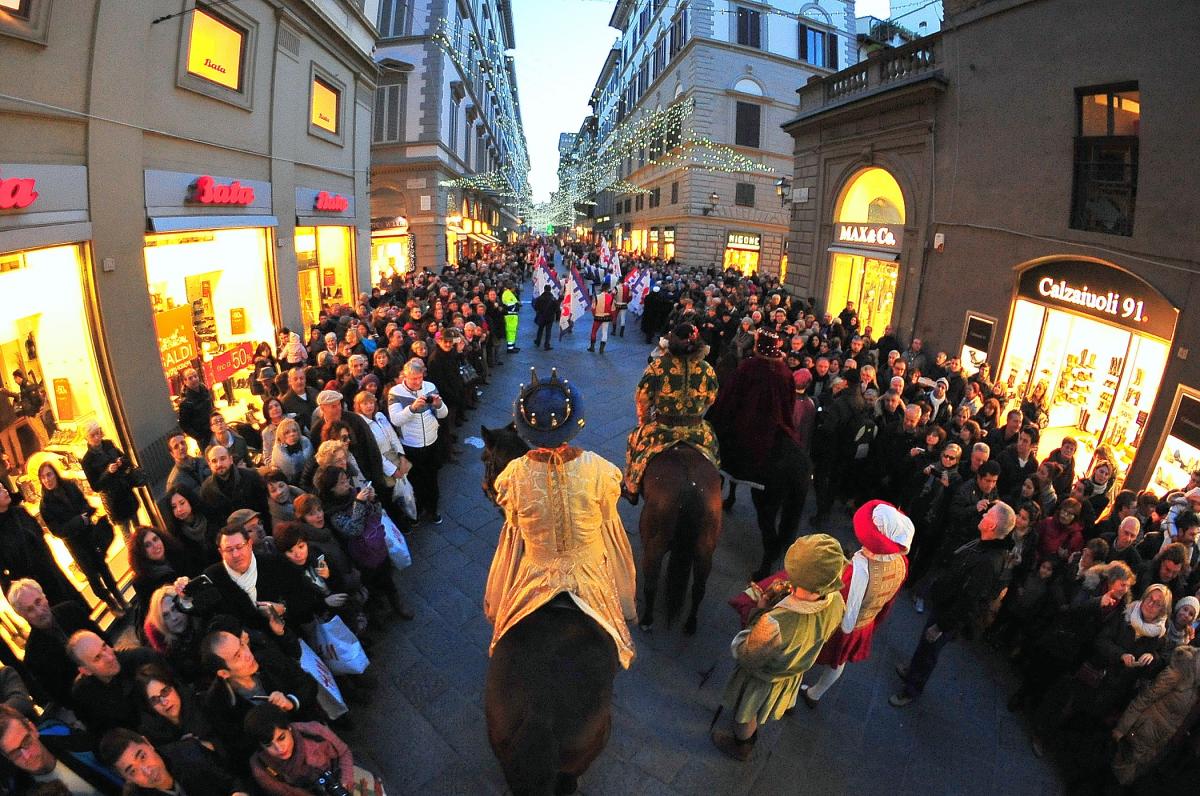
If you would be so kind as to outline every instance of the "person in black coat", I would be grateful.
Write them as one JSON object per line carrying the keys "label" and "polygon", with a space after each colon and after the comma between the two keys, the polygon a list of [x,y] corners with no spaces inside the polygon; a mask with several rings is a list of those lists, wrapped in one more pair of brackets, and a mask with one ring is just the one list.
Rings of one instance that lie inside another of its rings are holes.
{"label": "person in black coat", "polygon": [[52,533],[63,540],[76,563],[83,572],[97,597],[105,602],[113,613],[121,616],[128,606],[117,582],[106,561],[107,550],[98,550],[96,532],[92,516],[97,511],[87,502],[78,486],[71,481],[64,479],[58,469],[52,462],[46,461],[38,468],[38,477],[43,489],[40,513],[43,521]]}
{"label": "person in black coat", "polygon": [[219,520],[226,518],[236,510],[244,508],[253,510],[265,517],[269,516],[268,493],[264,479],[253,469],[236,466],[230,452],[222,446],[217,445],[208,449],[206,455],[213,474],[202,485],[200,497],[206,506],[208,515]]}
{"label": "person in black coat", "polygon": [[545,350],[551,350],[550,341],[552,327],[559,315],[561,303],[559,299],[554,296],[552,286],[548,284],[544,286],[542,294],[533,300],[533,306],[537,330],[534,347],[543,346]]}
{"label": "person in black coat", "polygon": [[212,393],[202,382],[197,369],[188,367],[184,372],[183,385],[178,410],[179,427],[203,449],[212,435],[210,427],[210,417],[215,408]]}
{"label": "person in black coat", "polygon": [[1039,429],[1032,425],[1027,425],[1020,430],[1016,443],[1000,451],[995,460],[1000,466],[1000,475],[997,485],[997,491],[1005,500],[1014,500],[1020,497],[1021,486],[1025,479],[1037,472],[1038,462],[1034,454],[1040,434]]}
{"label": "person in black coat", "polygon": [[978,539],[956,550],[946,568],[937,578],[930,592],[930,616],[909,664],[897,666],[897,670],[904,682],[903,689],[888,699],[893,707],[903,707],[921,694],[936,665],[941,651],[947,643],[961,636],[971,639],[980,630],[994,600],[1001,590],[1010,544],[1007,538],[1015,524],[1015,513],[1006,503],[995,502],[982,516],[978,523]]}
{"label": "person in black coat", "polygon": [[99,758],[125,779],[124,796],[154,796],[158,794],[196,796],[227,796],[247,792],[246,786],[230,772],[222,759],[196,739],[186,738],[157,748],[145,737],[129,729],[114,729],[103,736],[98,749]]}
{"label": "person in black coat", "polygon": [[26,642],[24,664],[31,677],[30,683],[40,703],[46,705],[50,700],[69,708],[72,704],[71,689],[79,670],[66,649],[67,639],[78,630],[89,630],[101,636],[101,629],[90,618],[88,610],[82,603],[74,600],[51,605],[40,584],[30,579],[23,579],[13,584],[7,593],[10,605],[31,626]]}
{"label": "person in black coat", "polygon": [[99,494],[107,517],[114,526],[120,528],[126,540],[133,534],[139,507],[138,499],[134,491],[134,468],[124,453],[110,441],[103,438],[103,432],[98,423],[92,422],[87,425],[86,436],[88,449],[81,461],[82,468],[92,489]]}
{"label": "person in black coat", "polygon": [[51,604],[71,601],[83,606],[84,600],[55,562],[40,525],[14,497],[4,485],[0,483],[0,584],[6,592],[15,581],[25,577],[38,582],[46,593]]}
{"label": "person in black coat", "polygon": [[[382,468],[382,456],[374,435],[364,419],[356,413],[346,411],[341,401],[341,394],[331,390],[325,390],[317,396],[318,412],[314,414],[309,434],[314,450],[320,447],[324,425],[339,420],[345,423],[351,430],[350,450],[363,476],[373,484],[382,489],[387,480]],[[266,516],[270,513],[264,508],[261,513]]]}
{"label": "person in black coat", "polygon": [[67,650],[79,668],[79,674],[72,688],[72,698],[75,712],[91,733],[99,735],[116,726],[131,728],[137,727],[140,720],[135,676],[139,667],[149,663],[166,666],[161,657],[150,649],[141,647],[116,651],[100,636],[89,630],[79,630],[67,640]]}
{"label": "person in black coat", "polygon": [[3,758],[11,765],[0,768],[0,792],[12,794],[70,792],[62,776],[75,775],[101,796],[116,796],[122,792],[119,777],[110,769],[99,763],[93,753],[95,742],[91,735],[73,729],[61,721],[44,718],[37,725],[7,705],[0,705],[0,749],[20,749],[19,754],[2,754]]}

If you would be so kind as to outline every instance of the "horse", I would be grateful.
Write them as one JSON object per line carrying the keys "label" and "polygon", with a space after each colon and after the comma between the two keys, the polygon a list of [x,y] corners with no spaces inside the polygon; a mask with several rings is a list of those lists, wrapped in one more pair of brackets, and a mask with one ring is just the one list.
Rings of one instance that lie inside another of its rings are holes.
{"label": "horse", "polygon": [[643,506],[639,521],[639,531],[642,542],[643,604],[639,625],[643,631],[650,631],[654,620],[654,608],[663,557],[669,552],[666,581],[667,623],[669,628],[681,609],[688,583],[689,569],[692,580],[691,610],[684,626],[684,634],[692,635],[696,633],[698,609],[705,593],[707,579],[711,570],[713,553],[722,530],[721,481],[718,471],[704,455],[690,445],[677,444],[655,455],[647,464],[642,481]]}
{"label": "horse", "polygon": [[[517,623],[497,643],[489,663],[485,683],[485,713],[489,742],[502,768],[508,786],[514,795],[570,794],[576,791],[577,780],[605,748],[612,728],[612,689],[619,663],[615,644],[601,626],[580,610],[564,592]],[[529,450],[511,425],[498,429],[480,428],[485,447],[482,456],[485,465],[484,492],[495,502],[494,480],[506,466]]]}
{"label": "horse", "polygon": [[[784,550],[796,538],[812,479],[813,465],[810,456],[788,435],[780,434],[773,447],[766,470],[752,478],[757,483],[761,483],[764,488],[750,490],[762,541],[763,551],[759,567],[751,574],[751,580],[760,581],[772,574]],[[731,511],[736,499],[737,482],[731,480],[729,494],[722,504],[724,511]]]}

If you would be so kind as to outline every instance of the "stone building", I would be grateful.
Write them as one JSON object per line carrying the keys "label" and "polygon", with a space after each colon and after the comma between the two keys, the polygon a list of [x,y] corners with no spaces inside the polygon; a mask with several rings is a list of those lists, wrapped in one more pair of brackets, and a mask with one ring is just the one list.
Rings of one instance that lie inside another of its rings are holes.
{"label": "stone building", "polygon": [[1180,76],[1197,74],[1194,9],[1182,2],[1133,12],[1119,0],[946,0],[944,30],[802,86],[799,114],[784,126],[795,140],[789,286],[836,315],[850,302],[877,336],[891,323],[903,340],[920,337],[929,351],[946,350],[972,372],[983,365],[1019,399],[1031,401],[1043,426],[1040,453],[1046,455],[1067,435],[1079,441],[1079,475],[1106,457],[1125,484],[1162,493],[1185,484],[1200,466],[1200,372],[1189,343],[1200,333],[1199,234],[1190,220],[1200,208],[1184,164],[1191,161],[1192,116],[1182,111],[1200,101],[1200,83]]}
{"label": "stone building", "polygon": [[521,205],[515,197],[528,197],[528,158],[511,51],[515,46],[511,0],[374,0],[378,3],[376,60],[382,70],[374,108],[371,203],[372,227],[372,279],[406,270],[412,265],[437,269],[517,232]]}
{"label": "stone building", "polygon": [[[796,114],[795,86],[814,76],[827,75],[853,62],[856,52],[854,3],[843,0],[812,2],[743,2],[619,0],[609,23],[621,34],[599,74],[591,100],[595,118],[596,152],[618,151],[615,178],[643,190],[639,192],[602,191],[582,226],[615,240],[621,248],[676,259],[692,265],[724,264],[744,270],[777,273],[782,267],[788,215],[775,183],[789,169],[790,142],[779,126]],[[718,165],[716,169],[697,168],[694,155],[661,158],[673,150],[672,140],[625,143],[629,129],[655,114],[691,101],[695,107],[675,136],[700,136],[769,167],[773,171],[735,172]]]}

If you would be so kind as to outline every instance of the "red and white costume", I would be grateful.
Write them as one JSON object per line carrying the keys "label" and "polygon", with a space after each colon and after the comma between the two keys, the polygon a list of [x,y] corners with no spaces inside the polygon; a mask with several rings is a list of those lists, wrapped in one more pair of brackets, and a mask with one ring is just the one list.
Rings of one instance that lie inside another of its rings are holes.
{"label": "red and white costume", "polygon": [[839,628],[823,647],[815,663],[826,667],[817,682],[806,691],[810,703],[819,699],[840,676],[845,664],[862,661],[869,657],[874,633],[890,611],[908,572],[907,554],[915,531],[911,520],[890,504],[881,500],[872,500],[860,507],[854,515],[853,524],[856,537],[862,546],[844,569],[842,595],[846,603],[846,610]]}

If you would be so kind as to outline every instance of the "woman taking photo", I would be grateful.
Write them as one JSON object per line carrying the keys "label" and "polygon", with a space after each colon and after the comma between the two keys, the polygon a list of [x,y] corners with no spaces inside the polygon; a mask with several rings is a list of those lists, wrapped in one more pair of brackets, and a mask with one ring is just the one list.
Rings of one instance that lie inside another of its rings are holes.
{"label": "woman taking photo", "polygon": [[139,507],[138,500],[133,490],[134,485],[133,466],[124,453],[110,441],[103,438],[103,432],[98,423],[91,422],[86,425],[87,452],[81,460],[82,468],[92,489],[99,495],[107,517],[114,527],[120,529],[127,543],[134,530]]}
{"label": "woman taking photo", "polygon": [[176,673],[193,682],[202,674],[199,657],[199,645],[203,635],[201,620],[186,611],[183,605],[184,598],[174,584],[167,584],[157,588],[151,595],[147,603],[146,615],[141,627],[147,646],[162,656]]}
{"label": "woman taking photo", "polygon": [[[49,530],[63,540],[76,563],[84,574],[97,598],[103,601],[116,616],[123,616],[128,607],[115,578],[106,562],[107,549],[99,550],[97,544],[97,528],[91,517],[97,512],[86,500],[78,486],[69,480],[63,479],[55,464],[47,460],[38,467],[37,475],[43,489],[40,513]],[[104,535],[111,541],[111,531]]]}
{"label": "woman taking photo", "polygon": [[262,448],[261,452],[262,466],[267,467],[276,466],[273,461],[273,455],[279,427],[287,417],[281,402],[277,397],[267,397],[262,412],[264,420],[260,430],[262,437]]}
{"label": "woman taking photo", "polygon": [[166,532],[150,527],[139,527],[132,537],[127,551],[130,568],[133,573],[132,585],[136,601],[135,628],[141,628],[153,593],[158,587],[173,582],[181,576],[191,576],[200,570],[180,544]]}

